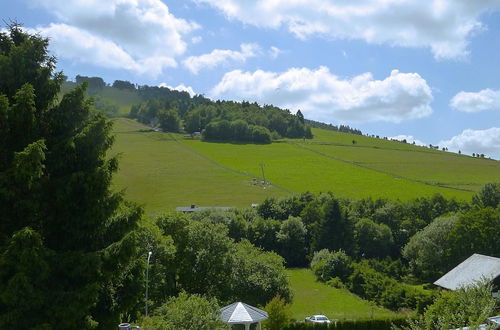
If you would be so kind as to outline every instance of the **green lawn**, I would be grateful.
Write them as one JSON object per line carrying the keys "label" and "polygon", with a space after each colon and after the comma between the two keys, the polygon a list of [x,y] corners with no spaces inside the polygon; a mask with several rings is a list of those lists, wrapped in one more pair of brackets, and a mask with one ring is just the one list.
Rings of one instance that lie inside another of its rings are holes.
{"label": "green lawn", "polygon": [[254,203],[259,203],[267,197],[285,195],[290,192],[274,187],[265,187],[251,185],[251,178],[245,175],[223,167],[212,161],[198,154],[175,140],[171,134],[154,132],[143,132],[147,127],[134,121],[126,119],[116,119],[114,128],[116,139],[111,154],[119,154],[119,170],[114,179],[116,189],[126,189],[126,198],[144,205],[147,213],[154,213],[167,210],[171,210],[177,206],[187,206],[193,204],[204,206],[224,206],[247,207]]}
{"label": "green lawn", "polygon": [[307,316],[315,314],[323,314],[332,319],[356,319],[379,318],[395,316],[398,314],[383,308],[379,307],[368,301],[362,299],[346,290],[336,289],[316,281],[313,273],[308,269],[288,269],[287,273],[289,277],[294,296],[291,307],[292,317],[297,320],[302,320]]}

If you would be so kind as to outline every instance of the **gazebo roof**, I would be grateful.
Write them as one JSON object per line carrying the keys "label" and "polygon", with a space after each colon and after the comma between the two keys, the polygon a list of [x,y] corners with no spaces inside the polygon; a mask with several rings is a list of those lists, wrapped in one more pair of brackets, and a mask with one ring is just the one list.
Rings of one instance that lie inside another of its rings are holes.
{"label": "gazebo roof", "polygon": [[240,302],[236,302],[232,304],[224,307],[220,309],[221,314],[221,318],[223,322],[233,324],[237,324],[252,323],[259,322],[268,318],[268,313],[262,310],[244,303]]}

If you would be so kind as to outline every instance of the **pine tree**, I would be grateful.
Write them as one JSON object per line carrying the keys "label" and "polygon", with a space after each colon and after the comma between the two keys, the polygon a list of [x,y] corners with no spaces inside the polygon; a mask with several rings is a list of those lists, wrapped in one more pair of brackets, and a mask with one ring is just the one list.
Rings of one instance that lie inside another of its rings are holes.
{"label": "pine tree", "polygon": [[110,190],[112,175],[117,169],[117,159],[106,155],[113,142],[111,134],[112,123],[93,109],[92,104],[85,98],[85,84],[65,95],[59,103],[58,95],[63,77],[62,73],[55,73],[55,59],[47,54],[48,39],[24,32],[19,24],[11,24],[6,32],[0,32],[0,161],[0,209],[2,213],[0,224],[0,327],[18,329],[42,329],[109,328],[118,324],[120,313],[135,313],[138,304],[136,290],[142,290],[140,283],[143,264],[133,259],[137,249],[133,233],[142,211],[135,206],[124,202],[122,194]]}

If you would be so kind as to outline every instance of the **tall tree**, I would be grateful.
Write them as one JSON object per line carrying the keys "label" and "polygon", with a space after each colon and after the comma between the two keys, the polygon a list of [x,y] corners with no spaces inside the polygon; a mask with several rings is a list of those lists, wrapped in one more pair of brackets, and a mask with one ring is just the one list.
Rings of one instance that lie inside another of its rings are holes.
{"label": "tall tree", "polygon": [[0,326],[7,328],[71,329],[76,328],[107,328],[119,322],[120,313],[135,313],[138,304],[136,290],[143,290],[137,281],[125,282],[120,279],[141,277],[143,263],[130,260],[137,248],[132,232],[141,214],[140,208],[124,203],[121,194],[110,190],[112,175],[117,169],[117,158],[108,156],[107,152],[112,144],[111,123],[104,116],[93,110],[91,102],[85,99],[85,84],[68,93],[58,102],[62,74],[54,72],[55,59],[47,54],[48,40],[25,32],[18,24],[12,24],[6,32],[0,32],[0,114],[3,120],[0,125],[1,156],[0,167],[0,207],[2,214],[0,225]]}

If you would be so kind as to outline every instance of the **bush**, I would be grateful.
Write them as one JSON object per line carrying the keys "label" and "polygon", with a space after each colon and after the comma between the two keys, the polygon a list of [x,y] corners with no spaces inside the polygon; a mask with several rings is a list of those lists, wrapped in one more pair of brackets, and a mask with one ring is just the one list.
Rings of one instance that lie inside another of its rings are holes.
{"label": "bush", "polygon": [[287,330],[317,329],[315,330],[324,329],[349,330],[390,330],[396,327],[402,327],[406,325],[408,321],[406,318],[400,317],[395,318],[356,320],[341,320],[331,323],[330,325],[326,324],[319,324],[300,322],[293,323],[282,329]]}
{"label": "bush", "polygon": [[353,272],[349,278],[349,285],[352,292],[364,298],[372,301],[384,307],[394,310],[405,308],[416,309],[421,311],[432,302],[434,295],[432,291],[424,289],[420,287],[401,283],[383,274],[378,272],[369,266],[365,261],[361,263],[355,264]]}
{"label": "bush", "polygon": [[183,292],[177,297],[173,297],[166,303],[154,311],[152,316],[148,318],[144,318],[141,323],[143,329],[147,330],[174,329],[179,330],[204,329],[209,330],[226,329],[227,327],[219,318],[219,306],[216,299],[208,299],[198,295],[190,295]]}
{"label": "bush", "polygon": [[345,285],[340,278],[336,277],[334,277],[332,278],[326,282],[326,284],[332,287],[339,289],[345,289],[346,287]]}
{"label": "bush", "polygon": [[290,323],[291,317],[290,307],[283,298],[277,295],[265,306],[264,310],[268,312],[269,317],[264,323],[265,328],[271,330],[280,330],[286,327]]}
{"label": "bush", "polygon": [[311,262],[311,268],[316,276],[318,280],[325,282],[334,277],[338,277],[341,281],[346,281],[352,272],[352,259],[342,250],[335,252],[331,252],[327,249],[323,249],[315,253]]}

